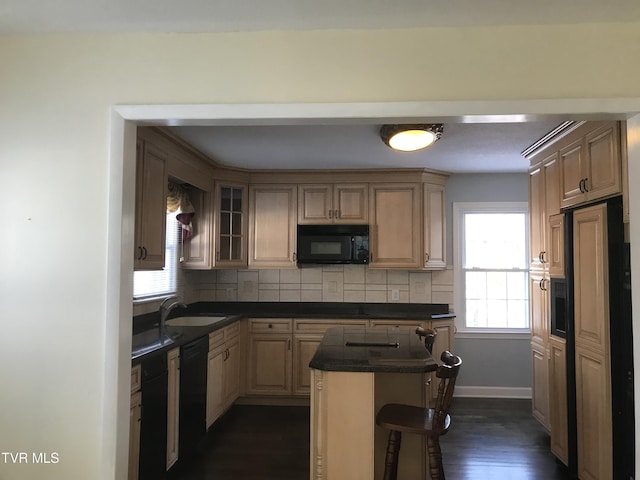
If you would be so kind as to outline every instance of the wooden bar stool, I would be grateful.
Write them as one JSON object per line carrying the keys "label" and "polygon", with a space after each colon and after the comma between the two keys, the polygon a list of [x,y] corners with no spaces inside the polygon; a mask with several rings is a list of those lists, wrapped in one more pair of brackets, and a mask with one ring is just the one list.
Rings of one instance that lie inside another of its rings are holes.
{"label": "wooden bar stool", "polygon": [[426,329],[422,327],[416,327],[416,333],[420,338],[424,340],[425,346],[429,353],[432,353],[437,333],[435,330],[430,329]]}
{"label": "wooden bar stool", "polygon": [[461,358],[445,350],[441,355],[442,364],[437,368],[436,377],[440,379],[437,398],[434,408],[424,408],[416,406],[397,404],[386,404],[381,408],[376,417],[376,424],[390,431],[386,455],[383,480],[397,480],[398,457],[400,449],[402,432],[417,434],[426,436],[427,440],[430,476],[432,480],[445,480],[443,465],[439,437],[447,433],[451,421],[449,411],[452,400],[456,379],[462,362]]}

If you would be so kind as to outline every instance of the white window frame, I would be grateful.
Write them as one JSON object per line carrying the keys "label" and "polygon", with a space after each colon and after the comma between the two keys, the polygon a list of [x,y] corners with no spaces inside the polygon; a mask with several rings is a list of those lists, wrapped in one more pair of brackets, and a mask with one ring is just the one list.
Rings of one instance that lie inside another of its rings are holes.
{"label": "white window frame", "polygon": [[[147,302],[172,295],[177,293],[178,285],[178,275],[181,245],[179,240],[180,228],[176,219],[176,212],[171,213],[167,213],[165,235],[167,235],[165,250],[165,265],[162,270],[144,271],[134,271],[134,293],[135,287],[136,276],[142,275],[165,276],[169,285],[168,289],[157,290],[149,291],[133,296],[134,302],[139,303]],[[175,235],[175,239],[169,242],[169,234]],[[168,228],[171,224],[174,228]]]}
{"label": "white window frame", "polygon": [[529,246],[529,211],[527,202],[453,202],[453,234],[454,280],[454,310],[456,314],[456,326],[461,338],[467,335],[474,338],[481,336],[487,338],[515,338],[519,339],[530,336],[530,328],[488,328],[484,327],[476,328],[466,326],[464,275],[462,267],[463,229],[462,222],[465,214],[470,213],[525,213],[525,239],[526,261],[525,270],[529,270],[528,258]]}

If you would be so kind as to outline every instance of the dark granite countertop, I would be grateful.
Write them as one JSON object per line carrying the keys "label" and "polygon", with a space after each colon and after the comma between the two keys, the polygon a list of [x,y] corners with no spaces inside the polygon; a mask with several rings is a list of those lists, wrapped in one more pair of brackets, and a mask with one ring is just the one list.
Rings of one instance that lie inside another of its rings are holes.
{"label": "dark granite countertop", "polygon": [[[240,319],[249,317],[270,318],[285,317],[294,318],[346,318],[426,320],[433,319],[451,318],[456,315],[448,313],[448,304],[361,303],[297,302],[197,302],[189,305],[186,310],[174,310],[170,318],[181,316],[223,316],[224,320],[205,326],[167,327],[166,333],[172,339],[170,343],[158,346],[132,356],[132,365],[138,364],[150,355],[163,353],[224,327]],[[158,329],[159,313],[153,312],[135,317],[133,321],[133,348],[137,349],[143,345],[152,345],[159,341]]]}
{"label": "dark granite countertop", "polygon": [[328,329],[309,365],[313,369],[328,371],[361,372],[420,373],[436,370],[437,364],[433,359],[418,336],[412,330],[393,328],[386,329],[357,327],[337,327]]}

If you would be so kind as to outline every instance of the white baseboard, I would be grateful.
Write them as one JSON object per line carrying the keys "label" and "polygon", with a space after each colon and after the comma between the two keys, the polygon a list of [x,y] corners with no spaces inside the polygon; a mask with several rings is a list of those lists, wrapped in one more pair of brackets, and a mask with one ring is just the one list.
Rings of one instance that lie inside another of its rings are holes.
{"label": "white baseboard", "polygon": [[471,386],[462,386],[456,385],[454,396],[457,397],[493,398],[531,399],[531,387],[493,387]]}

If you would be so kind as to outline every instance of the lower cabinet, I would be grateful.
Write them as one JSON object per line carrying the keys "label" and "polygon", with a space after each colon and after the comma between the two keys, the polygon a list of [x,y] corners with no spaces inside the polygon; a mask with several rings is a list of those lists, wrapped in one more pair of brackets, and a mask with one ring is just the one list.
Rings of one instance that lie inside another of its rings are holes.
{"label": "lower cabinet", "polygon": [[566,343],[564,339],[551,335],[549,339],[550,353],[549,374],[550,378],[549,383],[549,393],[550,409],[549,413],[551,436],[550,443],[550,447],[555,456],[566,465],[568,465],[568,423],[567,400],[566,359]]}
{"label": "lower cabinet", "polygon": [[140,444],[140,427],[142,407],[142,395],[140,390],[141,386],[141,364],[132,368],[131,377],[131,391],[130,414],[129,449],[128,476],[128,480],[138,480]]}
{"label": "lower cabinet", "polygon": [[209,345],[207,374],[206,424],[208,428],[216,421],[237,398],[240,393],[241,374],[240,341],[240,323],[235,323],[220,330],[213,332],[209,335]]}
{"label": "lower cabinet", "polygon": [[535,341],[531,343],[532,347],[532,415],[548,430],[550,430],[549,419],[549,364],[546,346]]}
{"label": "lower cabinet", "polygon": [[169,470],[175,463],[178,459],[179,455],[179,409],[180,387],[180,347],[172,349],[168,352],[167,357],[168,375],[167,379],[168,383],[167,392],[167,440],[166,463],[166,469]]}
{"label": "lower cabinet", "polygon": [[248,324],[247,388],[246,393],[250,395],[267,395],[271,396],[286,395],[291,395],[292,375],[292,319],[276,318],[272,319],[249,319]]}

